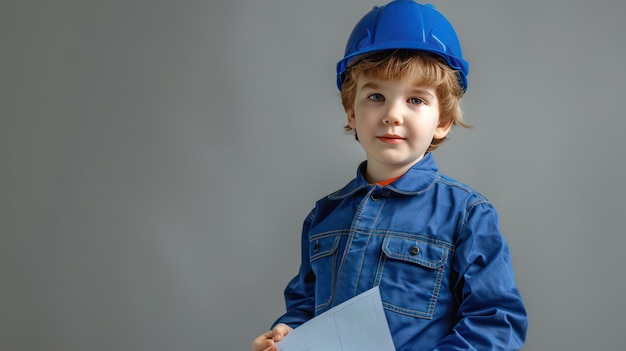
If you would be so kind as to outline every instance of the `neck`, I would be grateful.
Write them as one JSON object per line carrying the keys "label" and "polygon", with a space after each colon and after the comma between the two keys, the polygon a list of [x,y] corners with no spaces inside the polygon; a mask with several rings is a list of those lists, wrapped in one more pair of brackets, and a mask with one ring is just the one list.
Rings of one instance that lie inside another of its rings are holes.
{"label": "neck", "polygon": [[368,161],[364,176],[367,182],[371,184],[382,182],[390,179],[397,178],[403,175],[424,157],[422,157],[412,162],[412,163],[400,166],[392,166],[386,165],[376,164],[372,162]]}

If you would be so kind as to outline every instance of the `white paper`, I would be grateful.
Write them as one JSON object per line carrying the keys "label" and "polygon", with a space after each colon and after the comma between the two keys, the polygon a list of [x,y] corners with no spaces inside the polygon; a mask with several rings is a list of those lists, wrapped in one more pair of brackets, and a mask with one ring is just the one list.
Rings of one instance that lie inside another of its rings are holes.
{"label": "white paper", "polygon": [[395,349],[384,312],[378,287],[374,287],[308,321],[295,329],[277,344],[280,351],[394,351]]}

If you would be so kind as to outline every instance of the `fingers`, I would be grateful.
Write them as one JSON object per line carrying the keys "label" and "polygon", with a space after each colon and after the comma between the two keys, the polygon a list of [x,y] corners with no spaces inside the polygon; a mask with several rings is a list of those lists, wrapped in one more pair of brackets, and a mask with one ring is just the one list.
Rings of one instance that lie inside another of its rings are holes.
{"label": "fingers", "polygon": [[278,351],[278,347],[274,343],[280,341],[288,334],[294,329],[289,326],[282,323],[278,323],[272,330],[265,333],[256,338],[252,343],[252,351]]}
{"label": "fingers", "polygon": [[271,332],[271,336],[275,342],[279,342],[280,341],[288,334],[293,330],[291,327],[285,324],[280,323],[275,326]]}
{"label": "fingers", "polygon": [[255,351],[278,351],[278,349],[275,345],[274,341],[272,338],[272,333],[273,332],[269,331],[254,339],[254,340],[252,344],[252,350]]}

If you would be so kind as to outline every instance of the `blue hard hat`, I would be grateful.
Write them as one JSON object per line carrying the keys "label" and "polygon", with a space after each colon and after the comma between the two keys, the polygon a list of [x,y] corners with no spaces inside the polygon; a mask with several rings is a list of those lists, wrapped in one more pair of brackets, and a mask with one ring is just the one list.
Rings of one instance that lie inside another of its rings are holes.
{"label": "blue hard hat", "polygon": [[459,82],[464,92],[467,88],[467,77],[469,70],[469,63],[462,58],[461,46],[455,31],[449,21],[432,5],[423,5],[410,0],[395,0],[383,6],[376,6],[359,21],[353,30],[348,40],[345,50],[344,58],[337,63],[337,85],[340,91],[344,79],[343,74],[353,59],[364,54],[385,50],[402,49],[420,50],[436,54],[444,58],[448,65],[458,72]]}

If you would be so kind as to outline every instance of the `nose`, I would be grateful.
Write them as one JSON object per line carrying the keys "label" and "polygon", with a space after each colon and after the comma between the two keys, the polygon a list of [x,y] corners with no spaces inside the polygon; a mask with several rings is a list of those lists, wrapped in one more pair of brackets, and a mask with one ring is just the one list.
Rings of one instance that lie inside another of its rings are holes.
{"label": "nose", "polygon": [[397,103],[393,104],[390,104],[390,105],[383,118],[383,124],[388,125],[400,126],[403,122],[402,111],[402,107]]}

